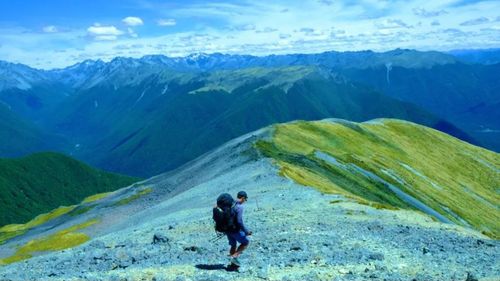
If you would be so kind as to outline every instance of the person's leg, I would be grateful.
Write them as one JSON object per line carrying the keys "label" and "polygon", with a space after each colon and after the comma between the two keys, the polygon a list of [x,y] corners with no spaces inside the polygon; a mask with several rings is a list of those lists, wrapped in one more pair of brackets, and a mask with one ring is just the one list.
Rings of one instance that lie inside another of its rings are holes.
{"label": "person's leg", "polygon": [[240,244],[238,248],[234,254],[232,255],[235,257],[237,257],[242,254],[243,251],[247,248],[248,244],[245,245],[241,244]]}
{"label": "person's leg", "polygon": [[230,256],[234,255],[236,251],[237,247],[236,249],[236,244],[235,246],[231,246],[229,253]]}
{"label": "person's leg", "polygon": [[238,234],[239,235],[234,236],[235,240],[240,243],[240,244],[236,251],[230,256],[236,258],[247,248],[249,244],[249,240],[244,233],[240,231]]}
{"label": "person's leg", "polygon": [[231,234],[227,233],[227,236],[230,247],[229,256],[231,256],[236,252],[237,246],[237,242],[236,240]]}

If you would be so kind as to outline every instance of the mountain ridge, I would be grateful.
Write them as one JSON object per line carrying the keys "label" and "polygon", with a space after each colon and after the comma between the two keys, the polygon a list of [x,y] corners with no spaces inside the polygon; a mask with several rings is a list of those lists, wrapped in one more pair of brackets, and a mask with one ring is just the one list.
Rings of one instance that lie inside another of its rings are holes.
{"label": "mountain ridge", "polygon": [[[475,276],[492,280],[499,275],[494,266],[498,257],[500,243],[468,227],[459,226],[460,222],[446,223],[437,222],[428,215],[402,206],[397,209],[371,201],[365,202],[338,189],[332,193],[322,189],[323,180],[302,182],[279,163],[282,159],[268,154],[258,142],[272,142],[279,146],[285,128],[287,136],[308,145],[293,145],[283,151],[296,153],[309,146],[330,153],[317,138],[330,135],[344,136],[335,130],[341,129],[349,133],[345,138],[352,138],[352,134],[364,135],[347,143],[333,139],[330,145],[361,150],[366,144],[360,141],[374,141],[385,148],[377,152],[382,155],[396,147],[407,148],[399,139],[388,138],[396,125],[411,128],[408,132],[423,130],[454,148],[451,155],[459,151],[467,157],[469,150],[491,166],[479,163],[473,165],[480,171],[494,173],[493,167],[500,166],[498,154],[464,143],[439,132],[407,122],[380,119],[363,123],[355,123],[343,120],[308,122],[301,121],[267,127],[232,140],[173,171],[168,172],[100,197],[96,201],[80,204],[80,209],[90,204],[95,207],[77,216],[63,215],[23,235],[12,238],[0,247],[0,258],[5,263],[13,263],[0,268],[0,277],[9,280],[19,280],[28,276],[50,280],[131,278],[162,279],[228,280],[236,277],[233,272],[225,272],[223,263],[228,249],[225,241],[206,243],[213,228],[210,210],[217,195],[223,192],[235,193],[245,189],[249,195],[246,214],[247,223],[254,232],[250,246],[241,258],[243,265],[238,277],[254,280],[258,278],[273,280],[290,279],[357,279],[390,278],[394,280],[423,279],[466,279],[466,271]],[[420,172],[419,182],[431,190],[435,188],[429,181],[441,186],[442,179],[415,164],[412,171],[395,170],[391,175],[407,183]],[[355,179],[361,189],[365,182],[374,183],[374,179],[354,170],[344,174],[335,181],[339,186],[343,180]],[[423,138],[407,152],[413,155],[420,148],[441,144],[433,139]],[[305,125],[313,127],[309,138],[296,138],[291,132],[301,134],[297,128]],[[339,160],[342,165],[359,164],[358,160],[363,154]],[[60,237],[75,237],[67,244],[58,244],[54,239]],[[380,177],[393,184],[402,184],[378,171]],[[205,271],[203,265],[217,265],[221,270]],[[153,243],[153,236],[162,235],[167,242]],[[290,157],[298,164],[304,156],[313,158],[315,154],[306,153],[303,157]],[[471,186],[471,191],[483,193],[487,188]],[[471,178],[466,168],[456,172],[464,177]],[[44,247],[45,241],[54,241],[53,249]],[[323,170],[310,166],[310,173],[317,173]],[[373,184],[382,191],[390,195],[381,185]],[[321,162],[333,169],[337,164]],[[306,180],[311,178],[303,170],[302,175]],[[414,138],[413,133],[409,133],[402,138]],[[488,205],[479,200],[477,204]],[[26,262],[15,262],[27,258]]]}

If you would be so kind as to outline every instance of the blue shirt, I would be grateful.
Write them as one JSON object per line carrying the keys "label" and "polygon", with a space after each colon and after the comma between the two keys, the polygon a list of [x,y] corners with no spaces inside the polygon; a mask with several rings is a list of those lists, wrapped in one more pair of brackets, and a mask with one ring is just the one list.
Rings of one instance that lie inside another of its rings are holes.
{"label": "blue shirt", "polygon": [[244,224],[243,219],[244,206],[239,202],[236,202],[235,208],[237,216],[237,221],[238,225],[243,232],[248,235],[250,231],[248,230]]}

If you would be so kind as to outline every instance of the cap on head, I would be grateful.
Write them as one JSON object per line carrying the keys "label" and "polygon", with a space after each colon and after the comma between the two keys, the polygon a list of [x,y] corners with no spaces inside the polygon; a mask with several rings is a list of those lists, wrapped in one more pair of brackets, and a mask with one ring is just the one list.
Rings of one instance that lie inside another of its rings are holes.
{"label": "cap on head", "polygon": [[241,191],[237,193],[237,197],[238,199],[243,198],[247,199],[248,197],[246,192],[245,191]]}

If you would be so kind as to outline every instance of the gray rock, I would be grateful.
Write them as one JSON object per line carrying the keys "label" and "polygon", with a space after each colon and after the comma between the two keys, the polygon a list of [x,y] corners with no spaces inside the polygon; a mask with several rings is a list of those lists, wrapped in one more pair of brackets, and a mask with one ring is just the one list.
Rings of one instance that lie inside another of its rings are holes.
{"label": "gray rock", "polygon": [[257,272],[257,277],[264,280],[268,280],[268,277],[269,265],[263,265],[265,266],[261,266]]}
{"label": "gray rock", "polygon": [[384,260],[384,255],[381,253],[373,253],[371,254],[367,257],[371,260],[377,260],[381,261]]}
{"label": "gray rock", "polygon": [[155,233],[153,237],[153,241],[152,244],[169,244],[170,240],[167,236],[164,235],[159,233]]}
{"label": "gray rock", "polygon": [[466,281],[478,281],[478,280],[471,272],[467,272],[467,274]]}
{"label": "gray rock", "polygon": [[93,248],[104,249],[106,247],[105,243],[100,240],[95,240],[90,243],[89,244],[88,246]]}

